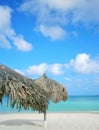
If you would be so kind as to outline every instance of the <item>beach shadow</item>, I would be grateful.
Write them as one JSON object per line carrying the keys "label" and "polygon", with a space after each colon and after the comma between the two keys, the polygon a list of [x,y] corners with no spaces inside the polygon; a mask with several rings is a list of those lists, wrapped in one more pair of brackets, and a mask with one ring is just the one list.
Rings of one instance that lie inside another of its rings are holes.
{"label": "beach shadow", "polygon": [[2,121],[1,120],[0,125],[13,126],[19,126],[23,125],[36,126],[43,127],[43,121],[41,120],[34,120],[20,119],[16,119],[12,120],[8,120]]}
{"label": "beach shadow", "polygon": [[92,114],[97,114],[95,115],[99,114],[99,112],[89,112]]}

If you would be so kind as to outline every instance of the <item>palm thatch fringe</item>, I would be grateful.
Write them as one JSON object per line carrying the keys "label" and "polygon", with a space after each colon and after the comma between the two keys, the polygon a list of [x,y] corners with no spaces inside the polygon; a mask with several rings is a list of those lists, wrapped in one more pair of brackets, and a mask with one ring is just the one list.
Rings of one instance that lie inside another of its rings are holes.
{"label": "palm thatch fringe", "polygon": [[60,101],[60,100],[64,100],[65,101],[67,99],[68,95],[65,87],[61,84],[52,79],[48,78],[45,73],[44,73],[42,77],[34,80],[35,83],[41,87],[39,88],[41,88],[48,93],[49,93],[50,99],[51,99],[56,103]]}
{"label": "palm thatch fringe", "polygon": [[0,101],[2,104],[2,100],[3,96],[5,96],[9,99],[10,97],[10,106],[13,108],[15,105],[18,110],[21,110],[22,106],[24,109],[28,109],[30,108],[34,110],[36,110],[40,112],[45,112],[48,107],[49,99],[49,93],[48,93],[41,88],[35,83],[34,82],[34,81],[28,78],[27,78],[5,66],[0,64]]}

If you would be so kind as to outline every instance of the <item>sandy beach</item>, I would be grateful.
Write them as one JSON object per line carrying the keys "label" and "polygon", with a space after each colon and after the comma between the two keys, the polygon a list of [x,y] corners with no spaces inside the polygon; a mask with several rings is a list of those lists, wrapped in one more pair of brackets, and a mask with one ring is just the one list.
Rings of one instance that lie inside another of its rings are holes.
{"label": "sandy beach", "polygon": [[43,127],[43,114],[33,113],[26,114],[22,113],[16,114],[0,114],[0,130],[32,130],[45,130],[43,129],[52,130],[99,130],[99,112],[93,112],[79,113],[81,112],[76,113],[72,112],[73,113],[47,113],[47,127]]}

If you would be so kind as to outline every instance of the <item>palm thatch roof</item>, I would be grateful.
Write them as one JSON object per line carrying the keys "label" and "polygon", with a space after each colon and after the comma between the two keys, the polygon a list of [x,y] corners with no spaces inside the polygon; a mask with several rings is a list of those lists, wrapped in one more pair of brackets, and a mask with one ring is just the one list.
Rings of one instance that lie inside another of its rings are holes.
{"label": "palm thatch roof", "polygon": [[15,107],[19,110],[23,107],[25,109],[29,109],[29,107],[40,112],[45,112],[48,106],[49,100],[49,94],[46,92],[36,84],[34,82],[32,79],[27,78],[5,66],[0,64],[0,101],[2,104],[2,100],[3,96],[5,96],[9,99],[10,97],[10,106],[12,107],[17,106]]}
{"label": "palm thatch roof", "polygon": [[68,95],[65,87],[61,84],[52,79],[48,78],[45,73],[44,73],[42,77],[34,80],[34,82],[38,85],[45,91],[48,93],[49,93],[50,98],[56,103],[60,101],[60,100],[64,100],[65,101],[67,99]]}
{"label": "palm thatch roof", "polygon": [[26,77],[1,64],[0,65],[0,101],[2,104],[2,100],[3,96],[6,96],[8,100],[9,98],[10,100],[10,105],[11,107],[15,107],[15,105],[18,110],[21,110],[22,106],[24,109],[28,109],[30,108],[34,110],[36,110],[40,112],[44,112],[45,114],[47,107],[48,109],[49,100],[51,99],[56,103],[60,101],[61,100],[66,100],[68,95],[67,96],[67,92],[64,86],[61,84],[52,79],[48,78],[45,73],[41,78],[40,78],[33,80]]}

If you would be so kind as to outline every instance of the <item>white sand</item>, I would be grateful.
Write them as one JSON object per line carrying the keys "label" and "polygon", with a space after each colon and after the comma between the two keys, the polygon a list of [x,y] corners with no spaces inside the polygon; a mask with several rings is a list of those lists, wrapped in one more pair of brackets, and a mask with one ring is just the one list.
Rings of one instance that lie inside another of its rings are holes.
{"label": "white sand", "polygon": [[22,113],[16,114],[0,114],[0,130],[46,130],[44,129],[49,130],[99,130],[99,112],[91,112],[87,113],[87,112],[85,113],[47,113],[47,126],[45,129],[43,126],[43,114],[32,114],[34,113],[26,114],[20,114]]}

